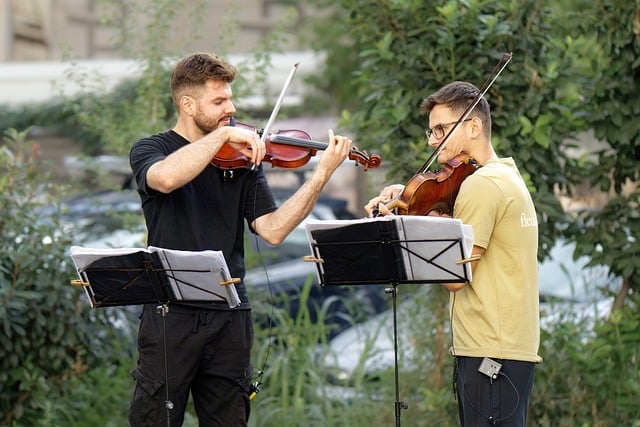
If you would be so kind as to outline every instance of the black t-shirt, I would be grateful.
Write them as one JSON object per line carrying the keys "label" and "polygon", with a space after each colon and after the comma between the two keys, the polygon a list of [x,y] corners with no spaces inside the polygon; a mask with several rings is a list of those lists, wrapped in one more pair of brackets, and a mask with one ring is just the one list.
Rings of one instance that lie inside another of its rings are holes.
{"label": "black t-shirt", "polygon": [[[167,195],[147,187],[146,174],[151,165],[190,142],[171,130],[142,139],[134,144],[130,152],[130,163],[138,188],[148,231],[148,245],[171,249],[195,251],[204,250],[222,250],[232,277],[243,279],[245,274],[244,257],[244,219],[250,224],[254,219],[277,209],[274,199],[261,166],[254,170],[238,169],[226,172],[212,165],[207,166],[193,181]],[[241,301],[240,309],[250,307],[245,283],[235,284]],[[210,308],[221,309],[229,306],[218,304],[210,304]]]}

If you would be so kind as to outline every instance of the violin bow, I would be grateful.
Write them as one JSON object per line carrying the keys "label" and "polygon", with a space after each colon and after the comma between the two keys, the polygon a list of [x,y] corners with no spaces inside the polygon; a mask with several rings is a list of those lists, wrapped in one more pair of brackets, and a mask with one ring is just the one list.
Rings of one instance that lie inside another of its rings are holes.
{"label": "violin bow", "polygon": [[293,79],[299,65],[299,61],[293,65],[293,67],[285,82],[278,99],[264,128],[261,137],[262,142],[264,143],[275,120],[283,101],[285,94],[289,87]]}
{"label": "violin bow", "polygon": [[500,74],[506,67],[512,58],[512,53],[504,53],[499,62],[481,88],[478,94],[462,115],[447,134],[439,146],[437,150],[435,150],[419,170],[419,173],[425,173],[444,148],[453,132],[459,127],[459,125],[465,121],[495,81]]}

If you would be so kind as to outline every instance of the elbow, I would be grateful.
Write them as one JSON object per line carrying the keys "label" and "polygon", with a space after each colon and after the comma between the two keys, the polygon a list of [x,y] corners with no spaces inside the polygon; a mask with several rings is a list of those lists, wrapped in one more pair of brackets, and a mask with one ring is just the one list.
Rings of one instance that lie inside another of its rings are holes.
{"label": "elbow", "polygon": [[164,194],[170,193],[179,187],[179,185],[177,181],[166,175],[156,175],[152,176],[148,176],[148,185],[155,190]]}
{"label": "elbow", "polygon": [[150,167],[146,174],[147,186],[161,193],[166,194],[170,193],[176,189],[183,185],[175,174],[173,174],[163,166],[162,162],[158,162]]}
{"label": "elbow", "polygon": [[260,235],[265,241],[271,245],[275,246],[279,245],[284,241],[284,237],[276,236],[274,235],[264,236]]}
{"label": "elbow", "polygon": [[466,284],[467,283],[450,283],[446,284],[443,284],[444,287],[451,292],[456,292],[464,288]]}
{"label": "elbow", "polygon": [[271,219],[274,212],[266,214],[256,219],[251,225],[255,233],[260,236],[263,240],[271,245],[276,246],[280,244],[284,241],[288,234],[287,230],[280,228],[275,228],[270,226],[273,222]]}
{"label": "elbow", "polygon": [[177,188],[173,183],[169,182],[165,182],[161,181],[154,184],[152,188],[156,189],[155,190],[164,194],[168,194],[170,193]]}

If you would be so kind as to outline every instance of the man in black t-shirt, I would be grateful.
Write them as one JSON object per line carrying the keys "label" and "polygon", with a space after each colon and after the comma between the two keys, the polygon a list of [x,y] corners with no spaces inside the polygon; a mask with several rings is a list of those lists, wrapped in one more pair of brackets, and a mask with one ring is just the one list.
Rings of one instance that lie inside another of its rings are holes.
{"label": "man in black t-shirt", "polygon": [[[148,231],[148,245],[177,250],[222,250],[233,278],[244,278],[244,220],[252,231],[271,244],[279,244],[309,214],[330,177],[348,155],[352,144],[348,138],[334,135],[329,130],[329,143],[314,172],[290,199],[277,208],[261,166],[266,149],[256,132],[230,125],[234,114],[231,85],[236,75],[236,69],[217,56],[197,53],[183,58],[174,69],[171,79],[171,90],[178,117],[175,128],[137,141],[130,151],[130,163],[138,187]],[[137,381],[129,412],[131,426],[157,426],[165,424],[169,413],[171,426],[181,426],[190,392],[201,426],[246,426],[249,416],[249,397],[252,374],[250,362],[253,334],[250,306],[245,284],[236,284],[241,305],[231,310],[225,303],[172,303],[163,317],[152,304],[143,308],[138,336],[139,361],[132,374]],[[213,165],[211,161],[221,149],[241,152],[253,167],[224,170]],[[168,410],[165,389],[163,329],[166,335],[169,369],[169,400],[174,406]]]}

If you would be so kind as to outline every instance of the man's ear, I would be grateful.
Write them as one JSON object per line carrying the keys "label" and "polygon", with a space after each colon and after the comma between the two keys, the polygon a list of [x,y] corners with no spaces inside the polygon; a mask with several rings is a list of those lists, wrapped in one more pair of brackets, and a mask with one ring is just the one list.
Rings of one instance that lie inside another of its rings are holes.
{"label": "man's ear", "polygon": [[479,138],[482,134],[484,131],[484,125],[482,121],[479,117],[474,117],[471,119],[472,135],[475,138]]}
{"label": "man's ear", "polygon": [[185,112],[187,115],[192,116],[195,112],[195,99],[190,96],[186,95],[183,95],[180,99],[180,104],[181,110]]}

